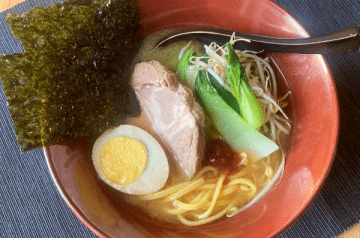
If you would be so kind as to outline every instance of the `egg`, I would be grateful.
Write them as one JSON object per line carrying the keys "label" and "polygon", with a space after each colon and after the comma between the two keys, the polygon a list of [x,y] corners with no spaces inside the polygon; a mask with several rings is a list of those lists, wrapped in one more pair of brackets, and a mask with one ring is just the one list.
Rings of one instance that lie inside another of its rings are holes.
{"label": "egg", "polygon": [[118,127],[106,130],[95,142],[92,153],[92,158],[94,166],[100,178],[107,184],[118,191],[129,194],[138,195],[150,194],[159,190],[165,185],[169,175],[169,164],[165,153],[160,144],[147,132],[137,127],[130,125],[122,125]]}

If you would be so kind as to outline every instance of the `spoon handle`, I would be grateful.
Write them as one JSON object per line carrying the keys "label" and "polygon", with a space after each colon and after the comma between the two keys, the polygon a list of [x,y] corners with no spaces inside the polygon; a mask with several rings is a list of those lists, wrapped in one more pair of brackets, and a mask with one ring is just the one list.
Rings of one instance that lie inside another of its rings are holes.
{"label": "spoon handle", "polygon": [[[268,52],[301,53],[299,54],[316,54],[339,53],[350,52],[359,50],[360,42],[360,27],[358,25],[349,27],[324,35],[315,37],[303,38],[276,38],[236,32],[235,33],[236,38],[244,38],[251,41],[250,42],[240,41],[235,42],[234,47],[236,49],[243,50],[247,50],[259,52],[263,51]],[[222,45],[229,41],[231,36],[234,32],[229,30],[211,29],[204,29],[202,30],[195,30],[177,33],[168,36],[158,41],[155,48],[158,48],[179,40],[188,40],[195,39],[208,44],[215,41],[217,44]]]}

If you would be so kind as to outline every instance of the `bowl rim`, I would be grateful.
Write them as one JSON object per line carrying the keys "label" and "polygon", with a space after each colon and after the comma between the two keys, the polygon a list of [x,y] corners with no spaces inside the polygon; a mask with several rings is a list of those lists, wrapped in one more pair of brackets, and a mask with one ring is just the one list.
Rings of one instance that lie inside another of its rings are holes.
{"label": "bowl rim", "polygon": [[99,229],[88,219],[86,217],[73,202],[70,197],[66,192],[62,184],[59,182],[60,180],[56,173],[54,172],[55,170],[54,166],[51,160],[49,154],[50,156],[49,147],[47,146],[43,148],[43,149],[48,169],[52,179],[60,195],[70,209],[81,222],[96,235],[99,237],[110,237]]}
{"label": "bowl rim", "polygon": [[[294,216],[290,220],[274,233],[272,237],[276,237],[280,235],[292,226],[309,208],[318,196],[328,177],[335,159],[339,139],[340,125],[340,113],[339,100],[335,82],[334,78],[328,63],[324,55],[320,55],[321,60],[322,60],[327,72],[329,72],[329,77],[330,89],[335,100],[334,105],[334,109],[333,116],[334,124],[336,125],[335,132],[332,145],[333,145],[331,153],[331,158],[325,172],[322,176],[321,180],[316,186],[315,192],[311,198],[307,202],[305,206]],[[307,34],[307,37],[312,37],[308,30],[297,20],[294,15],[277,3],[272,0],[263,0],[268,1],[275,5],[277,8],[281,9],[292,18],[297,25]]]}
{"label": "bowl rim", "polygon": [[[285,223],[274,232],[270,237],[277,237],[293,225],[305,212],[312,204],[319,194],[327,179],[333,164],[335,157],[339,138],[340,122],[340,114],[338,94],[333,76],[328,63],[324,55],[320,55],[324,68],[329,74],[329,78],[328,82],[330,87],[331,93],[334,99],[333,106],[333,119],[335,126],[331,144],[334,145],[329,150],[331,157],[325,172],[321,175],[321,179],[314,187],[313,195],[297,213],[292,215],[292,218]],[[106,234],[85,216],[73,202],[70,197],[65,191],[58,176],[56,175],[53,162],[52,162],[49,150],[49,146],[43,147],[43,149],[47,165],[51,176],[61,196],[70,209],[81,222],[96,235],[100,237],[111,237]],[[266,2],[277,9],[282,11],[290,17],[296,23],[298,28],[302,30],[304,34],[301,35],[304,37],[310,37],[311,35],[297,19],[287,10],[277,3],[271,0],[260,0]],[[298,29],[296,33],[299,33]]]}

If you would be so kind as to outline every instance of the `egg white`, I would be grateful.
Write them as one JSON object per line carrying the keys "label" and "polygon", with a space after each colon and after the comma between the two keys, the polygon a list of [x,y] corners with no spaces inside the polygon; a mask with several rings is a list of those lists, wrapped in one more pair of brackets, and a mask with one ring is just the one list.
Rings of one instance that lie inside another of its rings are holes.
{"label": "egg white", "polygon": [[[109,129],[102,134],[95,142],[92,153],[93,164],[100,178],[111,187],[119,191],[130,194],[139,195],[149,194],[157,191],[165,185],[169,175],[169,167],[166,155],[160,144],[147,132],[137,127],[130,125],[122,125],[116,128]],[[131,138],[138,139],[146,145],[148,152],[148,159],[147,166],[138,180],[126,185],[119,185],[109,180],[105,175],[101,165],[101,155],[102,149],[108,140],[120,136],[125,136]]]}

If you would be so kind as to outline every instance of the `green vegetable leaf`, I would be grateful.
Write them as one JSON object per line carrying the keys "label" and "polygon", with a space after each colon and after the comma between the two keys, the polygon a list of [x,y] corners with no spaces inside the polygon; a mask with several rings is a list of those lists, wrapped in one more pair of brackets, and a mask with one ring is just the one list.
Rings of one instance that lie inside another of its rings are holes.
{"label": "green vegetable leaf", "polygon": [[212,85],[216,90],[217,92],[226,103],[231,107],[240,115],[240,112],[239,105],[236,99],[230,91],[229,91],[224,87],[209,73],[207,73],[207,76]]}
{"label": "green vegetable leaf", "polygon": [[194,90],[195,90],[195,81],[197,73],[197,71],[188,71],[189,67],[190,69],[193,64],[189,61],[191,57],[196,55],[195,51],[189,50],[185,52],[179,61],[177,67],[176,71],[178,74],[180,79],[184,80],[188,82],[191,89]]}
{"label": "green vegetable leaf", "polygon": [[201,71],[197,76],[195,83],[197,95],[200,100],[200,103],[209,115],[215,128],[219,131],[223,138],[234,150],[239,151],[244,150],[254,155],[255,160],[268,156],[279,148],[274,142],[256,130],[251,128],[243,119],[240,115],[233,110],[220,96],[207,79],[205,71]]}
{"label": "green vegetable leaf", "polygon": [[[207,74],[206,74],[211,84],[216,90],[223,100],[230,106],[240,115],[239,105],[238,105],[237,101],[231,92],[229,91],[219,83],[213,75],[207,72]],[[208,62],[208,58],[203,58],[200,60],[207,64]],[[206,57],[209,55],[204,51],[202,54],[202,56]],[[201,72],[204,73],[205,71]]]}
{"label": "green vegetable leaf", "polygon": [[251,128],[255,129],[259,127],[263,124],[264,118],[264,113],[260,105],[251,90],[245,70],[240,64],[239,59],[230,43],[227,43],[228,55],[227,54],[228,64],[228,68],[226,74],[234,96],[239,104],[240,114],[247,123]]}
{"label": "green vegetable leaf", "polygon": [[190,65],[192,65],[192,62],[191,64],[190,59],[191,57],[196,55],[195,51],[189,50],[185,52],[181,58],[177,66],[176,72],[179,74],[180,79],[186,80],[186,73]]}

